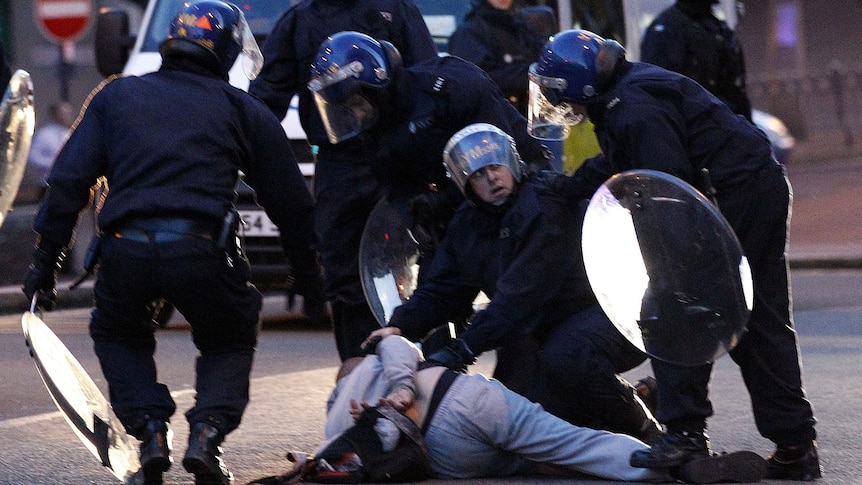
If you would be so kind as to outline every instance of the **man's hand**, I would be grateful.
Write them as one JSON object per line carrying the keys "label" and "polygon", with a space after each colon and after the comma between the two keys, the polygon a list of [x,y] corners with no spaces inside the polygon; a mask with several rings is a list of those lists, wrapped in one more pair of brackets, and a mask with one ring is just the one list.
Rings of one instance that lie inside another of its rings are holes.
{"label": "man's hand", "polygon": [[33,259],[23,285],[22,290],[27,298],[28,302],[32,302],[36,295],[35,307],[51,312],[55,307],[58,294],[56,288],[58,275],[64,256],[63,251],[49,251],[37,246],[34,251]]}
{"label": "man's hand", "polygon": [[459,338],[454,338],[446,346],[435,352],[426,358],[426,365],[437,365],[444,366],[456,372],[466,373],[468,366],[476,362],[476,358],[465,342]]}
{"label": "man's hand", "polygon": [[355,423],[359,419],[363,412],[371,406],[368,403],[364,401],[360,404],[356,400],[352,399],[350,401],[350,413]]}
{"label": "man's hand", "polygon": [[387,404],[399,412],[404,412],[412,405],[414,398],[414,392],[410,389],[404,387],[400,387],[379,400],[378,405]]}
{"label": "man's hand", "polygon": [[388,327],[382,327],[378,329],[371,332],[366,340],[366,341],[370,341],[376,337],[385,338],[389,336],[396,335],[401,335],[401,330],[397,327],[386,326]]}

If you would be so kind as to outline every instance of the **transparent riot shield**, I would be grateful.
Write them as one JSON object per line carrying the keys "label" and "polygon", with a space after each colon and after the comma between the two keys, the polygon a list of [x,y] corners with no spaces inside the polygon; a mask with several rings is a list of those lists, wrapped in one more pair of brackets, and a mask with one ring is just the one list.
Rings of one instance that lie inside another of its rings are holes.
{"label": "transparent riot shield", "polygon": [[361,281],[367,302],[381,326],[385,326],[389,320],[394,309],[409,299],[416,287],[418,278],[420,251],[418,243],[411,233],[412,222],[407,201],[399,198],[384,197],[378,203],[371,213],[364,229],[360,245],[359,265]]}
{"label": "transparent riot shield", "polygon": [[13,203],[25,171],[27,159],[35,127],[35,116],[33,102],[33,89],[29,73],[23,70],[18,70],[13,74],[0,105],[0,226]]}
{"label": "transparent riot shield", "polygon": [[601,307],[623,335],[653,358],[682,365],[695,365],[711,362],[735,347],[745,330],[753,302],[753,288],[748,264],[733,230],[715,206],[699,192],[687,183],[666,173],[649,170],[636,170],[615,175],[603,184],[591,199],[584,220],[582,246],[587,275]]}
{"label": "transparent riot shield", "polygon": [[74,356],[52,330],[34,312],[32,308],[22,316],[22,325],[26,344],[42,379],[51,397],[74,432],[86,447],[117,479],[128,485],[142,485],[144,481],[138,456],[137,441],[128,436],[123,425],[113,411],[109,403],[92,379]]}

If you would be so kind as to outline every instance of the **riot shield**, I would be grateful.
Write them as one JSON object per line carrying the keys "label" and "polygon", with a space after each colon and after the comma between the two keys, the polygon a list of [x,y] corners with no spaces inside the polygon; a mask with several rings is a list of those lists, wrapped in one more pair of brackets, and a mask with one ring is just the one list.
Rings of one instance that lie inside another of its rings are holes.
{"label": "riot shield", "polygon": [[745,330],[753,302],[753,288],[748,264],[733,230],[715,206],[699,192],[687,183],[666,173],[649,170],[636,170],[615,175],[603,184],[591,199],[584,219],[582,246],[587,276],[601,306],[609,318],[625,337],[653,358],[681,365],[696,365],[711,362],[735,347]]}
{"label": "riot shield", "polygon": [[118,479],[128,485],[144,483],[138,456],[138,446],[128,435],[103,394],[74,356],[57,336],[32,310],[23,315],[22,324],[25,340],[38,371],[51,397],[74,432],[91,453]]}
{"label": "riot shield", "polygon": [[29,73],[23,70],[18,70],[13,74],[0,105],[0,226],[14,201],[26,167],[27,159],[35,127],[35,115],[33,103],[33,89]]}
{"label": "riot shield", "polygon": [[389,320],[394,309],[409,299],[416,287],[418,278],[420,250],[418,243],[411,233],[412,221],[407,200],[399,198],[392,198],[387,196],[379,201],[369,216],[361,238],[359,260],[361,282],[368,303],[380,326],[385,326]]}

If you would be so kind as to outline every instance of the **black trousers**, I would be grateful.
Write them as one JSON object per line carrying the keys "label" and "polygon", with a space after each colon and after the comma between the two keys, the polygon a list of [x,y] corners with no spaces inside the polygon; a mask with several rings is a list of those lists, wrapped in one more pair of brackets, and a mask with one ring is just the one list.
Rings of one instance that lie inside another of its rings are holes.
{"label": "black trousers", "polygon": [[316,169],[314,187],[317,209],[315,225],[319,240],[318,246],[325,277],[326,292],[332,308],[335,340],[341,360],[361,355],[360,345],[370,332],[380,327],[367,303],[361,283],[359,267],[359,256],[361,237],[369,215],[383,195],[384,190],[373,174],[369,163],[356,160],[343,160],[329,157],[321,152]]}
{"label": "black trousers", "polygon": [[550,413],[573,424],[638,436],[647,418],[640,402],[635,399],[633,387],[619,375],[645,362],[647,355],[625,339],[606,316],[597,303],[569,317],[539,338],[532,339],[527,335],[512,347],[498,349],[498,364],[493,376],[507,386],[540,404]]}
{"label": "black trousers", "polygon": [[[793,325],[786,255],[788,224],[792,198],[789,183],[778,165],[757,174],[744,186],[732,191],[718,194],[718,205],[735,231],[750,265],[754,287],[754,303],[747,331],[729,355],[739,367],[751,400],[756,425],[761,435],[781,446],[795,446],[815,439],[813,410],[804,392],[797,338]],[[705,428],[706,419],[714,413],[708,395],[708,385],[712,370],[712,364],[684,368],[653,359],[652,364],[659,385],[657,418],[672,430],[691,431]]]}
{"label": "black trousers", "polygon": [[185,414],[189,423],[210,422],[226,435],[238,426],[249,399],[249,381],[258,332],[262,297],[255,287],[248,282],[249,272],[247,261],[234,257],[230,266],[224,252],[217,248],[213,241],[199,237],[188,237],[172,242],[142,242],[114,237],[105,237],[95,287],[95,308],[91,316],[90,332],[108,387],[113,409],[131,434],[138,436],[147,419],[169,419],[177,409],[167,387],[159,382],[154,357],[156,342],[149,304],[159,298],[165,298],[185,317],[191,326],[193,342],[199,351],[196,361],[196,402]]}

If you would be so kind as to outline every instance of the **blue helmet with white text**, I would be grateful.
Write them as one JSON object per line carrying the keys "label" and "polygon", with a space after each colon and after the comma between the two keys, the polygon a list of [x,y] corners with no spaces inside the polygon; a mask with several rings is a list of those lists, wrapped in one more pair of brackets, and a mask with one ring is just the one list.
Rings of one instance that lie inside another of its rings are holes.
{"label": "blue helmet with white text", "polygon": [[357,135],[363,130],[375,124],[380,112],[379,97],[390,85],[395,71],[401,64],[400,52],[390,43],[355,31],[343,31],[328,37],[321,45],[311,65],[311,75],[308,87],[313,95],[331,143],[337,143]]}

